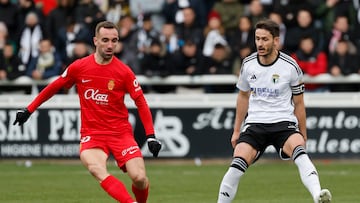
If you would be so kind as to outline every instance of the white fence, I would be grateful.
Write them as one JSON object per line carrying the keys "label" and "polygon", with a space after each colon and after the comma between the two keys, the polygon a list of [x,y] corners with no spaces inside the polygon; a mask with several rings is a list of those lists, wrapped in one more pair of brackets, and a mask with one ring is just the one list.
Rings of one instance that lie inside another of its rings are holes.
{"label": "white fence", "polygon": [[[139,82],[143,85],[195,85],[218,84],[235,84],[239,78],[235,75],[197,75],[193,76],[181,75],[173,75],[165,77],[149,77],[142,75],[138,75],[137,78]],[[360,83],[360,74],[353,74],[346,76],[339,76],[335,77],[326,73],[315,76],[304,75],[304,82],[307,83],[328,84],[347,83]],[[7,86],[11,85],[15,86],[38,85],[45,85],[50,82],[47,80],[43,80],[37,81],[27,80],[22,82],[0,81],[0,86]]]}

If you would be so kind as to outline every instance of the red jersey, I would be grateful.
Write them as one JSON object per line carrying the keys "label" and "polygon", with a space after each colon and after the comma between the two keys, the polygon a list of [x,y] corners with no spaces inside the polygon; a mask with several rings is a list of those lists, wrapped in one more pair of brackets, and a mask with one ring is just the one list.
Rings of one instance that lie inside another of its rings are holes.
{"label": "red jersey", "polygon": [[29,112],[33,112],[39,106],[63,87],[70,88],[72,85],[76,84],[78,94],[80,102],[81,118],[81,136],[101,134],[102,135],[121,135],[124,131],[128,132],[129,128],[131,129],[131,125],[128,120],[128,110],[124,102],[125,94],[129,93],[130,97],[135,101],[140,117],[145,129],[146,135],[154,134],[152,118],[151,113],[146,101],[140,85],[137,81],[135,75],[131,69],[114,56],[110,64],[102,65],[96,63],[94,53],[70,64],[63,74],[56,80],[48,85],[35,99],[28,107]]}

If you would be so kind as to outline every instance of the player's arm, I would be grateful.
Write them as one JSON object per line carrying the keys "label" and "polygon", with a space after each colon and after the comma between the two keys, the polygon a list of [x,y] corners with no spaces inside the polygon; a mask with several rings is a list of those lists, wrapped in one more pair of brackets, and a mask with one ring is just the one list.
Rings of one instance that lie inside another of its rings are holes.
{"label": "player's arm", "polygon": [[128,80],[126,84],[127,88],[128,93],[129,92],[130,96],[134,101],[138,111],[140,119],[142,123],[145,130],[147,142],[149,150],[153,155],[155,157],[157,157],[162,146],[160,141],[155,137],[155,133],[153,125],[152,115],[140,85],[137,80],[134,73],[128,69],[128,76],[126,77]]}
{"label": "player's arm", "polygon": [[142,122],[145,129],[148,147],[150,152],[152,153],[154,157],[157,157],[162,145],[160,141],[155,137],[155,133],[153,125],[152,115],[149,107],[143,94],[141,93],[135,98],[134,99],[136,105],[139,113],[140,119]]}
{"label": "player's arm", "polygon": [[250,92],[248,91],[242,91],[240,90],[237,96],[236,109],[236,114],[234,123],[234,127],[233,134],[231,139],[231,143],[234,148],[235,148],[238,139],[239,139],[241,128],[241,126],[244,120],[247,113],[249,104],[249,100]]}
{"label": "player's arm", "polygon": [[297,117],[299,129],[306,142],[307,138],[306,121],[306,113],[304,101],[303,96],[303,94],[299,94],[297,95],[293,95],[294,111],[295,116]]}
{"label": "player's arm", "polygon": [[41,104],[45,102],[49,99],[55,94],[62,88],[63,88],[66,83],[66,80],[62,77],[58,77],[56,80],[46,86],[32,102],[28,105],[27,109],[28,109],[30,113],[34,112]]}
{"label": "player's arm", "polygon": [[135,98],[134,99],[135,104],[137,107],[140,119],[141,120],[145,130],[146,135],[149,136],[154,134],[155,133],[153,125],[152,115],[149,107],[145,98],[143,94],[141,94]]}
{"label": "player's arm", "polygon": [[67,84],[67,80],[62,77],[58,77],[56,80],[46,86],[32,102],[25,108],[18,111],[17,112],[16,118],[13,124],[14,125],[19,124],[17,125],[21,125],[25,123],[31,115],[39,106],[50,98],[56,93],[63,87]]}

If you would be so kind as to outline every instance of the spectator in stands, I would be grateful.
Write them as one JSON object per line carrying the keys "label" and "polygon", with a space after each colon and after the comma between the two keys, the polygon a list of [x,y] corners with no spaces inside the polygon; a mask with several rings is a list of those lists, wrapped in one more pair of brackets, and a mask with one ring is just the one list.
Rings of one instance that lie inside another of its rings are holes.
{"label": "spectator in stands", "polygon": [[5,23],[4,22],[0,22],[0,54],[1,56],[2,50],[4,49],[6,42],[7,44],[8,38],[8,30]]}
{"label": "spectator in stands", "polygon": [[182,23],[178,24],[176,24],[176,32],[178,37],[182,44],[186,41],[188,40],[192,40],[197,46],[202,48],[204,39],[203,34],[203,29],[199,26],[197,25],[195,21],[196,17],[196,13],[194,11],[191,7],[186,7],[188,8],[183,8],[182,11],[184,19]]}
{"label": "spectator in stands", "polygon": [[[4,47],[3,51],[1,52],[0,59],[0,80],[6,80],[13,81],[19,83],[27,82],[31,82],[30,78],[25,76],[25,70],[26,72],[25,66],[21,64],[20,58],[16,55],[13,44],[7,43]],[[1,87],[2,92],[6,92],[10,91],[19,90],[25,91],[25,93],[31,93],[31,87],[29,86],[14,86],[8,85],[10,86],[5,86]]]}
{"label": "spectator in stands", "polygon": [[350,20],[349,24],[352,28],[355,23],[356,15],[353,3],[353,1],[345,0],[323,0],[325,1],[321,1],[321,3],[317,4],[315,11],[316,13],[317,18],[321,19],[321,24],[322,28],[325,33],[331,32],[331,31],[333,27],[333,22],[336,21],[336,17],[339,16],[345,16]]}
{"label": "spectator in stands", "polygon": [[140,65],[137,56],[137,37],[138,29],[133,18],[129,15],[126,15],[122,17],[118,23],[119,25],[120,34],[120,38],[119,38],[122,45],[121,54],[116,54],[116,56],[120,58],[125,64],[129,65],[135,74],[139,74],[140,72]]}
{"label": "spectator in stands", "polygon": [[243,16],[245,11],[245,7],[240,1],[236,0],[220,0],[222,1],[217,1],[214,6],[213,10],[220,14],[222,20],[222,24],[225,30],[225,33],[229,33],[230,34],[238,28],[238,21],[235,20],[238,19],[242,16]]}
{"label": "spectator in stands", "polygon": [[57,37],[54,45],[57,51],[60,55],[61,56],[61,60],[65,63],[70,59],[68,58],[72,58],[73,51],[75,42],[80,41],[87,43],[88,45],[92,45],[92,39],[89,34],[89,29],[81,23],[77,23],[73,17],[68,17],[70,18],[66,18],[67,22],[66,26],[59,29],[58,32],[58,37]]}
{"label": "spectator in stands", "polygon": [[327,50],[329,54],[333,54],[335,51],[338,41],[342,38],[347,39],[349,42],[349,46],[350,52],[355,53],[356,51],[356,46],[351,42],[356,41],[353,31],[350,29],[349,18],[344,15],[340,15],[342,16],[337,16],[335,22],[333,23],[333,27],[332,32],[329,32],[329,34],[327,38]]}
{"label": "spectator in stands", "polygon": [[58,3],[58,0],[32,0],[34,1],[37,8],[41,9],[42,12],[45,17],[48,16],[49,13],[54,9],[55,9]]}
{"label": "spectator in stands", "polygon": [[254,34],[254,28],[253,30],[251,19],[247,16],[241,16],[238,21],[238,27],[234,32],[232,35],[228,35],[227,37],[232,53],[232,58],[236,58],[240,52],[241,47],[250,47],[251,51],[255,51]]}
{"label": "spectator in stands", "polygon": [[251,0],[250,4],[249,5],[248,10],[245,14],[249,16],[251,20],[252,24],[252,27],[255,27],[255,24],[260,20],[262,20],[267,17],[268,14],[265,12],[264,7],[261,2],[260,0]]}
{"label": "spectator in stands", "polygon": [[12,80],[16,79],[21,76],[25,75],[25,67],[21,64],[20,60],[17,56],[13,45],[8,43],[6,43],[3,50],[1,53],[0,58],[0,79],[3,80]]}
{"label": "spectator in stands", "polygon": [[39,43],[39,54],[37,57],[33,57],[30,62],[28,68],[26,72],[27,75],[35,80],[43,80],[47,79],[51,81],[59,76],[60,73],[62,68],[62,63],[60,57],[56,51],[55,51],[54,47],[49,39],[42,39]]}
{"label": "spectator in stands", "polygon": [[316,41],[315,48],[314,46],[315,51],[323,51],[324,49],[324,39],[323,41],[324,36],[323,32],[319,29],[315,27],[313,16],[310,10],[303,8],[299,9],[296,15],[296,20],[297,26],[292,27],[288,29],[288,33],[287,31],[284,44],[285,51],[291,54],[291,53],[295,52],[298,48],[301,40],[303,36],[308,36],[312,38],[315,43]]}
{"label": "spectator in stands", "polygon": [[[109,0],[108,4],[109,3],[107,11],[105,14],[106,20],[107,20],[114,23],[114,24],[118,24],[118,22],[123,18],[121,17],[130,15],[129,1],[119,0]],[[103,12],[105,12],[104,10]]]}
{"label": "spectator in stands", "polygon": [[[298,12],[300,9],[304,9],[313,11],[316,6],[317,2],[319,1],[307,0],[293,0],[289,1],[289,0],[284,1],[280,0],[276,0],[274,4],[273,5],[273,9],[268,12],[275,12],[273,11],[280,13],[283,19],[283,21],[287,28],[289,29],[293,27],[298,26],[297,20],[297,16]],[[314,18],[314,22],[315,20],[317,18]]]}
{"label": "spectator in stands", "polygon": [[19,28],[17,20],[18,20],[18,10],[16,5],[9,0],[1,0],[0,3],[0,22],[4,22],[5,23],[8,30],[9,35],[8,35],[11,40],[16,41],[17,39],[17,33]]}
{"label": "spectator in stands", "polygon": [[[68,17],[73,17],[74,13],[75,0],[58,0],[57,7],[52,10],[46,18],[46,25],[45,27],[47,35],[51,40],[54,45],[56,44],[56,40],[58,36],[59,30],[61,28],[67,27],[66,26],[68,21],[66,19],[70,18]],[[91,37],[92,36],[89,31],[89,36]]]}
{"label": "spectator in stands", "polygon": [[[201,51],[192,40],[187,40],[182,47],[178,51],[174,53],[174,64],[176,68],[174,73],[178,75],[182,75],[193,76],[201,74],[202,59],[202,55]],[[203,90],[202,86],[194,85],[182,85],[177,87],[177,92],[203,92]]]}
{"label": "spectator in stands", "polygon": [[182,9],[186,7],[189,7],[190,5],[189,1],[167,0],[165,0],[162,6],[161,13],[164,18],[166,22],[170,22],[176,24],[178,24],[183,23],[184,19],[184,14],[182,13]]}
{"label": "spectator in stands", "polygon": [[160,33],[155,29],[153,24],[151,15],[150,13],[146,13],[143,17],[142,21],[142,26],[138,31],[136,35],[137,35],[137,43],[138,59],[141,60],[143,59],[144,55],[149,49],[152,42],[152,41],[157,40],[159,39]]}
{"label": "spectator in stands", "polygon": [[[335,52],[329,56],[329,73],[333,76],[337,77],[338,76],[347,76],[351,74],[360,74],[360,66],[359,59],[356,54],[350,52],[349,49],[350,42],[349,40],[345,38],[341,38],[338,42],[335,49]],[[330,91],[333,92],[344,92],[359,91],[359,85],[357,84],[331,84],[330,87]]]}
{"label": "spectator in stands", "polygon": [[[66,67],[78,59],[80,59],[89,55],[94,51],[92,47],[88,45],[89,44],[80,40],[78,41],[73,41],[73,46],[72,53],[70,58],[67,59],[69,60],[65,62],[60,72],[64,72]],[[72,94],[76,93],[76,89],[74,86],[69,89],[63,87],[61,92],[65,94]]]}
{"label": "spectator in stands", "polygon": [[219,14],[215,11],[211,11],[209,14],[208,19],[208,23],[206,27],[204,29],[204,34],[205,40],[203,48],[203,55],[206,57],[210,57],[212,54],[214,50],[215,45],[217,44],[221,44],[226,45],[228,44],[226,40],[225,34],[225,30],[222,24],[221,18]]}
{"label": "spectator in stands", "polygon": [[176,66],[175,70],[175,74],[192,76],[194,75],[201,74],[201,72],[202,56],[201,51],[192,40],[187,40],[180,50],[179,50],[175,53],[174,54],[174,65]]}
{"label": "spectator in stands", "polygon": [[252,46],[248,44],[242,44],[237,50],[233,51],[235,56],[234,57],[232,60],[233,61],[232,66],[232,70],[233,74],[239,76],[243,60],[246,57],[250,55],[254,51]]}
{"label": "spectator in stands", "polygon": [[73,47],[71,56],[66,63],[65,66],[67,66],[75,61],[75,60],[80,59],[91,54],[93,51],[92,47],[89,46],[89,44],[83,41],[79,40],[80,41],[75,41],[73,42],[74,46]]}
{"label": "spectator in stands", "polygon": [[209,12],[213,7],[215,0],[205,0],[207,1],[199,0],[165,0],[162,7],[161,13],[164,17],[166,22],[170,22],[176,24],[180,24],[184,23],[186,17],[185,16],[184,9],[188,8],[192,8],[194,12],[195,14],[196,12],[196,17],[194,20],[194,24],[202,29],[207,23],[207,16]]}
{"label": "spectator in stands", "polygon": [[360,29],[358,29],[360,26],[360,1],[353,1],[354,5],[354,7],[356,10],[356,21],[354,25],[354,35],[357,36],[353,40],[354,43],[357,48],[357,49],[359,53],[360,47]]}
{"label": "spectator in stands", "polygon": [[[226,45],[219,43],[215,45],[214,50],[211,56],[209,57],[204,57],[204,61],[202,66],[203,68],[203,73],[205,74],[216,75],[228,74],[232,74],[232,66],[230,54],[230,48]],[[235,91],[235,86],[233,85],[206,85],[205,90],[208,93],[231,93]]]}
{"label": "spectator in stands", "polygon": [[269,14],[269,19],[272,20],[278,24],[280,29],[279,38],[280,38],[278,50],[283,50],[283,49],[285,45],[285,41],[287,30],[287,28],[283,20],[283,18],[280,12],[275,11],[271,11]]}
{"label": "spectator in stands", "polygon": [[[105,20],[105,15],[93,1],[94,0],[80,0],[75,8],[74,13],[76,22],[82,24],[86,26],[88,30],[93,31],[98,23]],[[90,36],[92,36],[95,34],[90,32]]]}
{"label": "spectator in stands", "polygon": [[18,26],[21,28],[25,26],[25,20],[28,13],[32,12],[36,13],[39,19],[39,23],[43,26],[44,26],[44,16],[42,10],[41,10],[37,7],[36,6],[34,1],[32,0],[19,0],[18,3],[18,18],[17,23],[18,21]]}
{"label": "spectator in stands", "polygon": [[[302,70],[304,74],[306,74],[310,76],[316,76],[320,74],[328,72],[327,71],[327,67],[328,63],[327,60],[327,56],[325,52],[317,50],[315,46],[317,46],[316,45],[313,38],[309,36],[305,36],[300,39],[299,47],[297,51],[291,54],[291,55],[296,61]],[[323,92],[327,90],[327,87],[323,85],[313,84],[306,84],[306,91],[319,92]]]}
{"label": "spectator in stands", "polygon": [[[141,69],[143,74],[149,77],[165,77],[170,75],[174,73],[173,66],[174,66],[171,55],[167,53],[164,46],[160,41],[160,40],[157,39],[152,41],[150,46],[149,48],[149,52],[147,52],[141,62]],[[165,93],[174,92],[175,90],[175,86],[169,85],[152,85],[150,90],[160,93]]]}
{"label": "spectator in stands", "polygon": [[37,14],[33,12],[31,12],[26,16],[25,23],[25,27],[22,29],[20,37],[19,48],[19,54],[21,58],[21,62],[28,68],[29,63],[32,58],[34,58],[38,57],[39,53],[39,43],[44,37],[44,33],[43,29],[39,23],[39,20]]}
{"label": "spectator in stands", "polygon": [[160,41],[166,46],[166,50],[169,54],[173,54],[174,53],[179,49],[180,45],[179,40],[175,31],[175,26],[173,23],[166,22],[163,26],[160,35]]}

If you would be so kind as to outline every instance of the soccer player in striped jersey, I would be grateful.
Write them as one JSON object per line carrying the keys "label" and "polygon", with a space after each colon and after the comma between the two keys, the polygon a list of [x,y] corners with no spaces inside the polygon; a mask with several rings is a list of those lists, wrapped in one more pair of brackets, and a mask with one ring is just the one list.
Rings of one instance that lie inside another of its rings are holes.
{"label": "soccer player in striped jersey", "polygon": [[292,159],[298,168],[302,182],[310,193],[315,203],[324,203],[331,202],[331,194],[329,190],[321,188],[318,173],[314,165],[306,152],[305,146],[307,138],[306,125],[306,115],[303,94],[305,89],[303,81],[303,74],[297,63],[289,56],[278,50],[279,40],[279,26],[274,22],[270,20],[262,20],[257,23],[255,29],[255,43],[257,48],[257,52],[245,58],[242,64],[241,71],[237,85],[239,92],[237,97],[236,114],[231,142],[234,150],[232,163],[223,178],[220,186],[217,203],[230,203],[235,197],[240,180],[249,166],[255,162],[263,153],[268,145],[273,145],[276,149],[282,159]]}
{"label": "soccer player in striped jersey", "polygon": [[[18,124],[22,125],[39,106],[46,101],[62,88],[76,85],[80,102],[81,118],[81,123],[80,158],[82,163],[100,184],[103,189],[113,198],[122,203],[146,203],[148,197],[149,181],[146,175],[144,160],[140,149],[135,140],[130,122],[128,120],[128,111],[125,105],[124,100],[125,94],[129,94],[136,104],[138,111],[146,133],[149,150],[156,158],[161,148],[161,144],[155,137],[151,112],[146,101],[140,85],[137,81],[135,75],[131,69],[114,56],[114,52],[119,40],[119,31],[115,24],[107,21],[103,21],[98,24],[95,29],[95,36],[93,40],[96,48],[94,53],[78,60],[69,65],[62,75],[40,92],[38,96],[24,109],[17,112],[16,119],[14,125]],[[111,153],[120,168],[129,175],[132,181],[132,190],[136,200],[129,194],[125,185],[118,179],[107,171],[107,160]]]}

